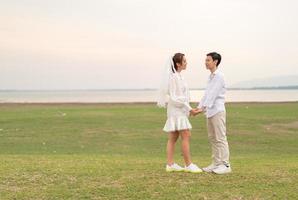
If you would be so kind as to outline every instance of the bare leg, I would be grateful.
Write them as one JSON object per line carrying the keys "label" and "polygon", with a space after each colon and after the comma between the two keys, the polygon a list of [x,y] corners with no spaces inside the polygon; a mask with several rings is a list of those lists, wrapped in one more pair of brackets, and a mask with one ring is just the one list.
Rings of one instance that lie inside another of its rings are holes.
{"label": "bare leg", "polygon": [[187,166],[189,166],[192,162],[191,163],[190,148],[190,138],[191,134],[189,130],[182,130],[184,131],[180,131],[180,132],[182,139],[182,151],[186,167]]}
{"label": "bare leg", "polygon": [[167,151],[167,163],[168,165],[172,165],[174,163],[173,158],[174,156],[175,144],[179,136],[179,132],[177,131],[173,132],[171,132],[168,134]]}

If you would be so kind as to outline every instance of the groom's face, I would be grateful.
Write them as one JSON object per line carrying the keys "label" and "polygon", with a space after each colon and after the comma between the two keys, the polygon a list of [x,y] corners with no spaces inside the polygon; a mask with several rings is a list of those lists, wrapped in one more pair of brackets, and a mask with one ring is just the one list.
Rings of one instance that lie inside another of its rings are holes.
{"label": "groom's face", "polygon": [[205,60],[206,69],[210,70],[211,69],[216,68],[216,65],[217,61],[214,61],[211,56],[207,56]]}

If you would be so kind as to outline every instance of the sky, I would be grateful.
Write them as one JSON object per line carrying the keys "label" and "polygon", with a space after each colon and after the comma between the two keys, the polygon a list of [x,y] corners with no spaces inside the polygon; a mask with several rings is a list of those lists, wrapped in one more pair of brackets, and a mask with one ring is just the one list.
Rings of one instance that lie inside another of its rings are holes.
{"label": "sky", "polygon": [[192,88],[201,88],[205,86],[209,72],[205,69],[204,62],[206,54],[213,51],[219,52],[222,56],[222,62],[219,67],[226,77],[227,85],[232,85],[239,82],[253,79],[287,75],[298,75],[298,0],[186,0],[182,1],[172,0],[83,0],[8,0],[0,0],[0,90],[50,90],[85,89],[131,89],[158,88],[163,68],[167,58],[177,52],[185,53],[188,64],[187,68],[183,73],[188,84]]}

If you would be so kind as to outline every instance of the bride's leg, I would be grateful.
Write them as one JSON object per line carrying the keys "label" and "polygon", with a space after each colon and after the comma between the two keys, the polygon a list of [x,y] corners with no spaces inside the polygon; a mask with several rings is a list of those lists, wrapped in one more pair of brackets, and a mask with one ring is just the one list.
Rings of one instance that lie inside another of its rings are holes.
{"label": "bride's leg", "polygon": [[175,132],[171,132],[168,134],[167,151],[167,163],[168,165],[172,165],[174,163],[173,158],[174,156],[175,144],[179,136],[179,132],[177,131]]}
{"label": "bride's leg", "polygon": [[190,138],[191,134],[189,130],[182,130],[184,131],[180,131],[182,140],[182,151],[186,167],[187,165],[188,167],[191,163],[190,148]]}

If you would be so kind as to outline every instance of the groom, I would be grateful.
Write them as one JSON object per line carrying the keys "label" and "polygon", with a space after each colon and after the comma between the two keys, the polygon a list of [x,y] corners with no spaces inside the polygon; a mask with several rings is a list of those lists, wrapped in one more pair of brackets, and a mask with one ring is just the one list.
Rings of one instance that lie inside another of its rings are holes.
{"label": "groom", "polygon": [[204,112],[207,118],[207,122],[208,136],[212,149],[212,156],[213,160],[212,164],[202,169],[206,172],[213,172],[217,174],[224,174],[232,172],[229,160],[229,147],[226,134],[226,121],[225,98],[225,93],[226,89],[225,84],[224,77],[223,73],[218,70],[218,67],[221,61],[221,55],[215,52],[211,52],[213,53],[208,53],[205,62],[206,67],[211,73],[209,77],[205,93],[198,106],[196,111],[197,113]]}

